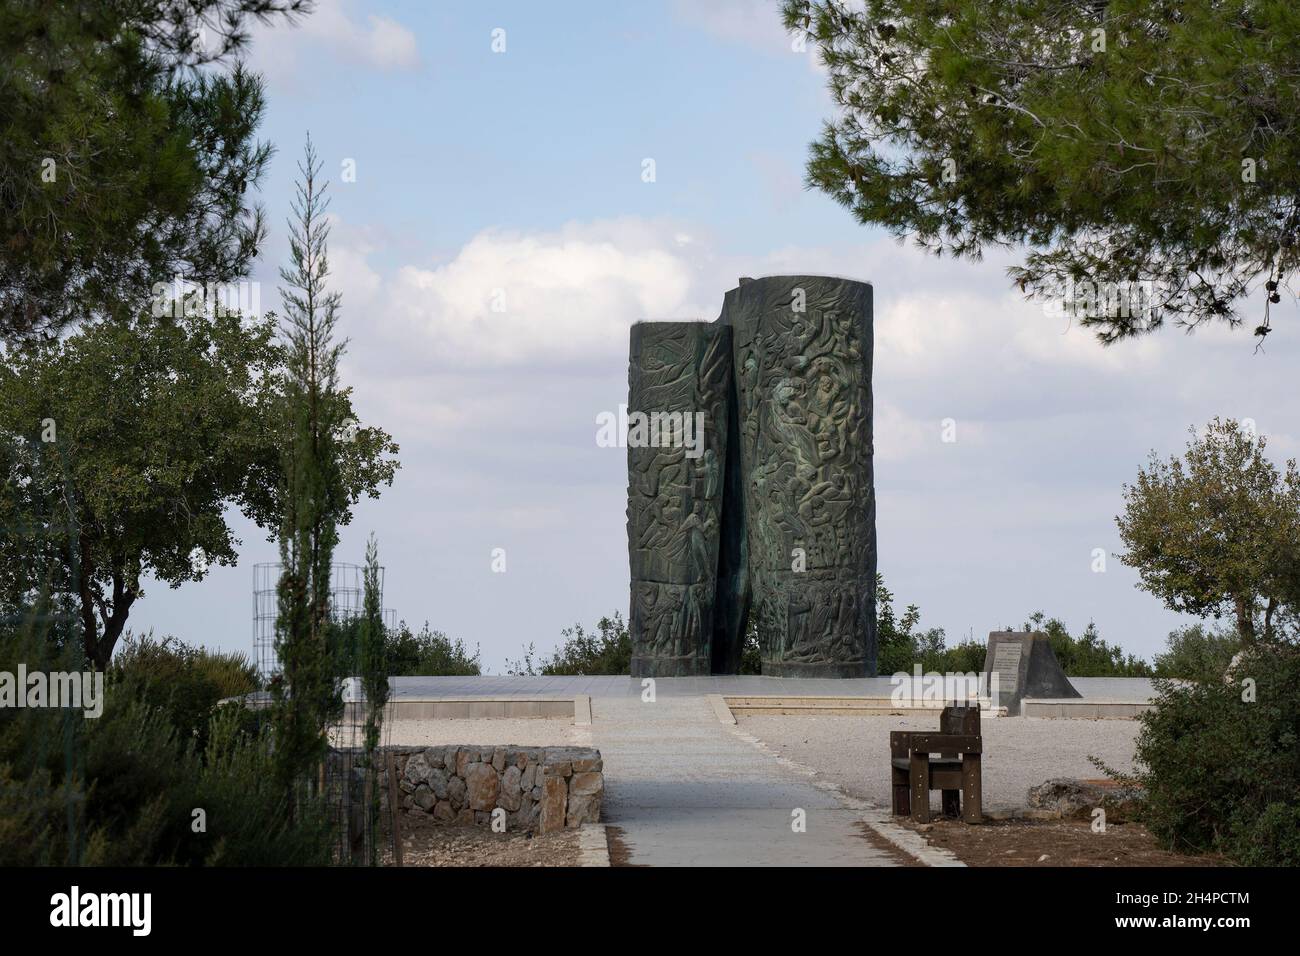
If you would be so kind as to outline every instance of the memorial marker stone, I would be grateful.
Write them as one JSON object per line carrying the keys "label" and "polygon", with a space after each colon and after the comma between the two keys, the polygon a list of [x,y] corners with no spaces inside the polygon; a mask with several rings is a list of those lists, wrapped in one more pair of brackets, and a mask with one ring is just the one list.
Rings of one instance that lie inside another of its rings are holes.
{"label": "memorial marker stone", "polygon": [[1035,632],[991,632],[989,638],[984,673],[984,685],[995,706],[1005,706],[1009,715],[1019,715],[1021,701],[1026,698],[1039,699],[1078,698],[1082,696],[1069,681],[1057,659],[1046,634]]}

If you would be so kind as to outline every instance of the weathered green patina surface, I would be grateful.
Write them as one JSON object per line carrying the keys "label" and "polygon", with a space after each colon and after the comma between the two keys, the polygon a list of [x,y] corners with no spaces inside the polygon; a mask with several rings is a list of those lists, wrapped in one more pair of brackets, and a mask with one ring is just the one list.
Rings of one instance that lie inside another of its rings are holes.
{"label": "weathered green patina surface", "polygon": [[[778,276],[742,282],[727,294],[717,323],[641,323],[633,327],[629,385],[629,546],[632,568],[631,628],[634,676],[737,672],[744,635],[752,614],[762,652],[762,673],[790,677],[860,677],[874,674],[876,653],[874,590],[876,551],[872,434],[872,290],[868,283],[818,276]],[[655,413],[679,414],[693,423],[678,446],[653,423]]]}

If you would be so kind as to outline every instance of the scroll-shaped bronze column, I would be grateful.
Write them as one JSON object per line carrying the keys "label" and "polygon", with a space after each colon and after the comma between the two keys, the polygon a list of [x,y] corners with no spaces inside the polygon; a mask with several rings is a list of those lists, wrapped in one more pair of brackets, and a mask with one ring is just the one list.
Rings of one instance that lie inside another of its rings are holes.
{"label": "scroll-shaped bronze column", "polygon": [[631,576],[630,634],[633,647],[632,676],[685,676],[711,673],[717,567],[731,379],[731,329],[717,324],[678,322],[643,322],[632,326],[627,421],[629,481],[627,519]]}
{"label": "scroll-shaped bronze column", "polygon": [[727,527],[744,529],[744,547],[724,539],[719,603],[724,606],[719,623],[731,630],[715,639],[739,647],[748,614],[755,616],[764,674],[792,677],[855,677],[873,675],[876,664],[875,582],[876,550],[872,415],[872,287],[865,282],[817,276],[776,276],[746,281],[727,293],[718,324],[731,327],[737,427],[732,437],[729,467],[739,470],[727,488],[739,486],[741,501],[727,500]]}

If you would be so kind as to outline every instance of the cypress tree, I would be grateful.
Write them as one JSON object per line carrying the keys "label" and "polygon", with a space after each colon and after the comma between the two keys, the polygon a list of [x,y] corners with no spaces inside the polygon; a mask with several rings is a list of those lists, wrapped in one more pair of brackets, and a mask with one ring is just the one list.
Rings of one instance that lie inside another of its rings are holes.
{"label": "cypress tree", "polygon": [[345,424],[337,418],[340,406],[337,367],[344,344],[334,339],[341,294],[327,291],[328,261],[327,183],[318,182],[322,165],[308,137],[290,225],[291,267],[281,269],[288,376],[286,391],[292,426],[285,453],[285,507],[280,539],[282,574],[279,584],[276,649],[282,671],[273,687],[278,765],[282,785],[295,794],[303,782],[310,784],[327,755],[329,725],[342,717],[343,706],[331,630],[331,568],[340,517],[346,513],[347,499],[339,466],[338,431]]}

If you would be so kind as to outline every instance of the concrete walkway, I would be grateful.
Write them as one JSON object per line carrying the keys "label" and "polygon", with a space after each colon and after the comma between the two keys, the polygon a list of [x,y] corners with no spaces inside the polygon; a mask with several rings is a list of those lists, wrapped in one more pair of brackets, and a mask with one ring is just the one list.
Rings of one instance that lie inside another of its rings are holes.
{"label": "concrete walkway", "polygon": [[[602,816],[609,826],[619,827],[632,864],[670,866],[733,866],[892,866],[893,858],[862,835],[862,811],[845,808],[834,795],[814,786],[719,722],[705,696],[659,695],[655,703],[643,703],[639,696],[593,697],[592,739],[603,756],[607,795]],[[802,809],[806,815],[806,832],[792,832],[793,810]]]}

